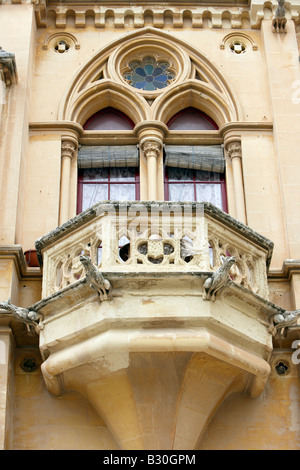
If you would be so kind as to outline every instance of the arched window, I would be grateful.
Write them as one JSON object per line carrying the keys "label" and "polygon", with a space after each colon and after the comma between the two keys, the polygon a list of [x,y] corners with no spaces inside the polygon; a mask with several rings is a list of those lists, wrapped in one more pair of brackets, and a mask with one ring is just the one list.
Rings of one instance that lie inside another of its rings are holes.
{"label": "arched window", "polygon": [[[210,202],[221,209],[227,212],[227,203],[225,173],[225,161],[222,145],[181,145],[180,143],[177,145],[165,145],[165,160],[164,187],[165,199],[171,201],[205,201]],[[179,131],[177,142],[180,142],[180,131],[206,131],[219,129],[217,125],[210,117],[198,110],[193,108],[186,108],[178,113],[169,120],[168,125],[170,130]]]}
{"label": "arched window", "polygon": [[109,130],[107,131],[116,130],[131,130],[134,128],[134,124],[125,114],[114,108],[108,107],[98,112],[91,116],[83,126],[84,130]]}
{"label": "arched window", "polygon": [[[119,145],[81,145],[78,154],[78,182],[77,213],[82,212],[98,202],[110,200],[123,201],[130,201],[139,199],[139,160],[138,149],[136,145],[121,145],[117,143]],[[84,125],[84,130],[92,131],[108,131],[106,136],[110,136],[110,131],[129,131],[134,128],[134,124],[125,114],[114,108],[106,108],[92,115]]]}
{"label": "arched window", "polygon": [[189,107],[179,112],[174,116],[170,119],[167,125],[170,130],[186,130],[190,131],[197,130],[217,130],[218,128],[217,124],[208,116],[204,113],[195,108]]}

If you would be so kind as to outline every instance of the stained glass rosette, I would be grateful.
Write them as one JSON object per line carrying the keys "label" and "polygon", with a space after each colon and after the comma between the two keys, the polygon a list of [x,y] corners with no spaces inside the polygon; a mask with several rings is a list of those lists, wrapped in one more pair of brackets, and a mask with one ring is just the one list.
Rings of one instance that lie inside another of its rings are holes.
{"label": "stained glass rosette", "polygon": [[175,73],[170,70],[170,65],[167,61],[163,61],[157,62],[154,58],[150,57],[145,57],[142,61],[138,60],[133,61],[129,63],[130,72],[126,72],[123,77],[130,85],[138,89],[148,91],[153,91],[164,88],[170,84],[175,78]]}

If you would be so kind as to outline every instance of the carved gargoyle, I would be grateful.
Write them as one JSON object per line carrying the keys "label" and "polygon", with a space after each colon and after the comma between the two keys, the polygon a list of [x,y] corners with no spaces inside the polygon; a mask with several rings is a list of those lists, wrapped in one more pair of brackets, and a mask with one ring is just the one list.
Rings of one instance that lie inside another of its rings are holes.
{"label": "carved gargoyle", "polygon": [[15,318],[23,323],[26,327],[28,334],[39,333],[41,327],[38,323],[39,320],[42,319],[42,315],[39,314],[33,310],[26,308],[16,306],[10,303],[10,301],[6,301],[4,302],[0,302],[0,309],[6,310],[10,312]]}
{"label": "carved gargoyle", "polygon": [[271,319],[271,324],[269,330],[272,334],[274,336],[277,334],[284,336],[288,327],[298,324],[297,323],[298,318],[300,318],[300,309],[297,310],[293,311],[285,311],[285,312],[274,315]]}
{"label": "carved gargoyle", "polygon": [[286,33],[286,23],[287,21],[285,16],[286,12],[285,5],[285,0],[278,0],[278,5],[275,11],[275,14],[272,20],[272,28],[273,32],[282,33]]}
{"label": "carved gargoyle", "polygon": [[233,257],[227,257],[222,265],[209,277],[205,280],[204,285],[204,289],[205,293],[203,299],[208,300],[215,301],[216,295],[220,290],[224,288],[230,279],[229,276],[229,270],[237,260]]}
{"label": "carved gargoyle", "polygon": [[96,290],[99,296],[100,301],[108,300],[110,297],[110,293],[111,285],[109,281],[105,278],[95,265],[94,265],[89,257],[84,255],[80,255],[80,260],[84,267],[87,281],[92,289]]}

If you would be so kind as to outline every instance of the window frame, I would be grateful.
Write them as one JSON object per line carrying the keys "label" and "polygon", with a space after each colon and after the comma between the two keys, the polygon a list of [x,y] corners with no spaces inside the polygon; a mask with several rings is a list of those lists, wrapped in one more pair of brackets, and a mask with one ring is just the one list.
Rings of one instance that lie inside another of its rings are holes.
{"label": "window frame", "polygon": [[204,185],[211,184],[216,184],[220,185],[221,189],[222,209],[224,212],[228,212],[227,192],[226,185],[226,177],[225,173],[220,174],[220,180],[218,181],[196,180],[196,170],[190,169],[193,173],[193,180],[178,180],[176,183],[176,180],[170,182],[168,171],[168,167],[164,166],[164,195],[165,201],[170,201],[169,196],[169,188],[170,184],[189,184],[193,185],[194,202],[203,202],[201,201],[197,201],[197,185],[206,184]]}
{"label": "window frame", "polygon": [[135,186],[135,199],[137,202],[140,198],[140,178],[139,167],[130,167],[135,169],[135,174],[134,178],[135,180],[134,182],[120,181],[111,181],[111,170],[117,167],[105,167],[108,171],[108,179],[104,181],[103,180],[99,181],[95,180],[84,180],[83,175],[84,169],[78,169],[77,193],[77,214],[82,213],[83,197],[83,188],[84,184],[104,184],[108,186],[108,200],[110,200],[110,196],[111,186],[114,185],[126,184],[130,184]]}

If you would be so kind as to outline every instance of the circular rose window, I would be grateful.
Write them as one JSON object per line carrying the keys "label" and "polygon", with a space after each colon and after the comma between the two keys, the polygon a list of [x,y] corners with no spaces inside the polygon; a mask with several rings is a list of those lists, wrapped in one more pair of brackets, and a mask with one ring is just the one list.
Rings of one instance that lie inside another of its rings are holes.
{"label": "circular rose window", "polygon": [[169,62],[165,61],[158,61],[149,55],[141,60],[133,60],[128,65],[130,70],[128,70],[123,74],[123,78],[132,86],[138,89],[148,91],[153,91],[164,88],[173,82],[176,76],[173,70],[172,72]]}

